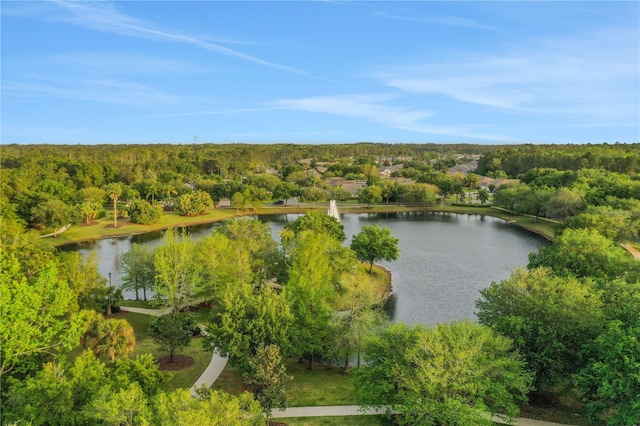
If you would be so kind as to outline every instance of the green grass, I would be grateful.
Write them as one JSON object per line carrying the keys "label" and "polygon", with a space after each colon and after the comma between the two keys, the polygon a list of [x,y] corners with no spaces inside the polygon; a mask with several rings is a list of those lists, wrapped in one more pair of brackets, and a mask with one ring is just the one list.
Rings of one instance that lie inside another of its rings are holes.
{"label": "green grass", "polygon": [[[179,388],[190,388],[200,376],[206,368],[211,360],[212,352],[204,350],[201,338],[192,338],[188,348],[180,350],[178,354],[192,357],[195,360],[193,365],[183,370],[173,372],[173,377],[169,385],[170,389]],[[136,346],[133,355],[146,353],[150,353],[156,359],[166,356],[166,353],[159,351],[157,346],[153,341],[148,332],[149,326],[155,317],[148,315],[133,313],[127,313],[121,317],[125,319],[133,326],[136,338]]]}
{"label": "green grass", "polygon": [[[307,370],[307,363],[300,364],[294,359],[285,361],[287,373],[293,376],[293,380],[287,384],[286,392],[288,405],[292,407],[311,406],[352,405],[357,404],[354,394],[354,388],[349,375],[343,375],[341,367],[331,367],[319,366],[313,371]],[[220,377],[213,385],[212,389],[221,390],[236,395],[247,389],[244,386],[239,371],[228,363]]]}
{"label": "green grass", "polygon": [[[107,217],[100,219],[96,225],[74,225],[56,238],[48,238],[43,241],[53,247],[77,242],[128,235],[141,234],[173,227],[181,227],[225,220],[238,216],[235,208],[217,208],[204,215],[193,217],[185,217],[176,212],[164,212],[159,223],[152,225],[141,225],[130,223],[128,218],[119,219],[118,224],[123,226],[116,228],[109,227],[114,220],[108,212]],[[553,238],[552,223],[543,219],[536,223],[534,218],[523,216],[513,215],[491,207],[474,207],[454,206],[447,204],[436,204],[425,207],[390,204],[380,204],[370,207],[352,203],[341,203],[339,207],[342,213],[372,213],[421,211],[481,214],[502,218],[509,221],[516,221],[516,225],[540,234],[549,239]],[[266,214],[303,213],[309,210],[326,210],[327,204],[317,204],[314,209],[307,205],[299,206],[292,205],[287,207],[266,205],[257,209],[240,210],[239,215]]]}
{"label": "green grass", "polygon": [[324,417],[287,418],[272,419],[272,421],[284,423],[290,426],[390,426],[394,424],[381,415],[360,415],[358,416],[346,416]]}

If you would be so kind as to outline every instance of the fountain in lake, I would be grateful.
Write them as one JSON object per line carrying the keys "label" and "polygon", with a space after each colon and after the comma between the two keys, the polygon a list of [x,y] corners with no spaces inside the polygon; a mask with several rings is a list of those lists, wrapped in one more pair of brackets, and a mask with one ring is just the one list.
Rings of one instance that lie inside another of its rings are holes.
{"label": "fountain in lake", "polygon": [[337,201],[335,200],[330,200],[330,203],[328,211],[328,215],[333,217],[340,221],[339,213],[338,210],[337,205]]}

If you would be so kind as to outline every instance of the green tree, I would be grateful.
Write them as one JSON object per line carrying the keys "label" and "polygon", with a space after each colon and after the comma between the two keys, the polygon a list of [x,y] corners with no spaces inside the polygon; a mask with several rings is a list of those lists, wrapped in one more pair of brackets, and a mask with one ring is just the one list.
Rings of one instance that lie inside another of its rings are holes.
{"label": "green tree", "polygon": [[134,382],[121,389],[114,389],[107,386],[103,387],[89,405],[85,407],[86,417],[100,424],[115,426],[139,426],[149,425],[152,415],[149,405],[148,399],[137,382]]}
{"label": "green tree", "polygon": [[577,377],[577,384],[582,394],[586,397],[590,420],[595,423],[605,417],[609,426],[621,426],[638,424],[640,420],[640,316],[635,324],[624,325],[621,321],[613,321],[609,323],[607,328],[595,341],[593,345],[595,352],[588,365],[580,371]]}
{"label": "green tree", "polygon": [[158,317],[150,324],[149,333],[152,338],[162,351],[167,353],[169,357],[169,362],[173,362],[175,355],[178,350],[189,346],[192,335],[190,324],[185,315],[181,313],[175,314],[172,313]]}
{"label": "green tree", "polygon": [[351,196],[350,192],[343,188],[342,185],[337,185],[329,188],[328,195],[329,199],[334,200],[341,201],[345,201],[351,198]]}
{"label": "green tree", "polygon": [[28,279],[21,270],[17,259],[3,250],[0,254],[0,298],[2,302],[0,306],[0,376],[20,366],[28,370],[33,365],[23,365],[38,356],[51,355],[75,348],[88,325],[88,312],[77,310],[76,295],[66,282],[59,279],[55,265],[51,264],[45,265],[38,275]]}
{"label": "green tree", "polygon": [[122,268],[123,272],[121,286],[123,290],[135,291],[136,296],[136,300],[139,300],[139,290],[142,289],[143,295],[143,300],[147,301],[147,290],[152,290],[154,287],[155,275],[156,275],[154,263],[154,249],[147,244],[141,244],[133,243],[130,250],[122,255]]}
{"label": "green tree", "polygon": [[133,328],[126,320],[113,318],[107,319],[103,319],[98,316],[91,325],[87,333],[87,339],[89,347],[99,356],[105,355],[109,355],[111,361],[113,362],[117,357],[131,354],[135,347],[135,336]]}
{"label": "green tree", "polygon": [[540,392],[575,373],[581,366],[580,354],[583,346],[594,339],[599,333],[603,319],[600,297],[590,282],[581,282],[574,278],[554,276],[549,269],[540,268],[529,271],[519,269],[507,280],[496,283],[481,291],[481,298],[476,303],[478,310],[477,315],[481,324],[489,326],[497,332],[513,339],[517,350],[526,360],[529,370],[535,374],[536,389]]}
{"label": "green tree", "polygon": [[550,201],[554,194],[553,191],[547,188],[535,188],[528,192],[525,196],[520,205],[516,208],[516,212],[530,214],[535,216],[537,223],[540,215],[544,215],[548,208]]}
{"label": "green tree", "polygon": [[377,186],[367,186],[358,190],[357,196],[359,203],[366,204],[370,207],[382,201],[382,191],[381,187]]}
{"label": "green tree", "polygon": [[402,197],[404,201],[409,202],[407,203],[422,205],[426,208],[427,205],[436,202],[436,187],[432,185],[416,183],[405,186]]}
{"label": "green tree", "polygon": [[108,286],[108,281],[99,273],[97,256],[93,251],[87,259],[78,252],[67,252],[65,253],[60,253],[57,258],[58,272],[60,279],[66,281],[76,294],[78,306],[83,309],[92,309],[100,312],[107,296]]}
{"label": "green tree", "polygon": [[639,275],[639,265],[628,252],[594,230],[588,229],[566,229],[554,242],[551,246],[543,247],[538,252],[529,254],[529,269],[544,266],[550,268],[557,274],[563,276],[592,277],[600,281],[622,278],[632,281],[637,280]]}
{"label": "green tree", "polygon": [[489,191],[483,188],[480,188],[477,192],[477,194],[478,198],[483,205],[487,203],[490,197]]}
{"label": "green tree", "polygon": [[355,252],[356,256],[360,261],[369,263],[369,273],[372,273],[373,263],[380,260],[391,261],[397,260],[400,251],[398,245],[399,240],[392,236],[390,229],[386,228],[382,228],[377,225],[373,226],[369,225],[365,225],[360,233],[352,237],[351,249]]}
{"label": "green tree", "polygon": [[236,207],[236,214],[238,214],[240,208],[244,208],[246,204],[247,200],[246,202],[244,195],[240,192],[235,192],[232,196],[230,201],[232,205]]}
{"label": "green tree", "polygon": [[139,199],[140,200],[135,200],[130,203],[127,209],[132,222],[134,223],[146,225],[158,223],[161,219],[162,213],[162,208],[158,206],[153,206],[145,200]]}
{"label": "green tree", "polygon": [[386,204],[389,204],[390,199],[396,200],[399,198],[400,190],[400,185],[397,181],[390,179],[386,179],[381,182],[381,191],[382,189],[381,195],[384,200]]}
{"label": "green tree", "polygon": [[215,347],[223,356],[227,356],[232,364],[240,368],[242,372],[250,371],[248,360],[255,356],[259,347],[274,344],[283,349],[285,353],[291,352],[290,334],[293,317],[289,303],[283,294],[277,293],[269,287],[256,291],[250,284],[241,283],[236,286],[228,287],[222,296],[221,309],[213,314],[212,323],[208,325],[209,334],[206,338],[207,344]]}
{"label": "green tree", "polygon": [[307,231],[298,234],[296,243],[291,252],[291,263],[288,282],[285,287],[285,295],[290,304],[294,319],[291,339],[297,354],[309,354],[309,369],[315,369],[314,356],[323,351],[330,326],[333,299],[334,299],[338,277],[336,272],[340,269],[338,263],[333,261],[344,252],[340,242],[327,234],[321,234]]}
{"label": "green tree", "polygon": [[160,303],[170,309],[172,313],[176,314],[184,307],[194,301],[202,285],[202,276],[200,272],[200,267],[194,255],[196,246],[195,242],[184,233],[180,234],[173,229],[169,229],[165,232],[162,244],[155,249],[154,260],[156,275],[155,279],[156,283],[156,297]]}
{"label": "green tree", "polygon": [[245,392],[238,396],[234,396],[220,391],[207,392],[199,398],[193,398],[188,389],[178,389],[169,393],[161,393],[153,401],[154,422],[158,425],[197,425],[220,426],[258,426],[264,424],[264,420],[260,404],[254,400],[249,393]]}
{"label": "green tree", "polygon": [[196,216],[205,214],[214,208],[213,200],[209,194],[201,190],[197,190],[190,193],[183,194],[177,198],[177,208],[180,213],[185,216]]}
{"label": "green tree", "polygon": [[124,189],[121,183],[109,183],[104,189],[108,197],[112,200],[113,206],[113,214],[114,220],[113,227],[116,228],[117,226],[117,202],[119,198],[122,194]]}
{"label": "green tree", "polygon": [[93,201],[85,201],[77,206],[78,213],[80,214],[83,219],[83,223],[90,224],[97,216],[101,208],[101,204],[97,202]]}
{"label": "green tree", "polygon": [[352,371],[358,396],[369,405],[398,413],[393,420],[402,425],[494,425],[490,415],[499,413],[511,418],[519,412],[518,403],[525,401],[531,384],[531,375],[525,371],[525,364],[514,354],[511,340],[496,334],[490,329],[468,321],[462,321],[449,324],[441,324],[431,329],[420,326],[409,327],[403,324],[394,324],[367,342],[365,353],[366,363]]}
{"label": "green tree", "polygon": [[339,241],[342,242],[346,239],[346,235],[344,231],[344,226],[335,218],[326,214],[314,211],[311,211],[289,223],[285,227],[285,229],[292,230],[296,235],[303,231],[308,230],[321,234],[326,234]]}
{"label": "green tree", "polygon": [[278,408],[284,410],[286,407],[286,399],[285,384],[293,378],[287,374],[280,353],[280,348],[276,345],[261,345],[257,348],[256,353],[248,362],[250,370],[243,375],[245,382],[251,390],[255,398],[260,404],[266,417],[266,423],[268,426],[273,409]]}
{"label": "green tree", "polygon": [[50,199],[37,204],[31,211],[31,223],[41,225],[48,227],[58,228],[64,225],[76,222],[76,219],[72,208],[62,201],[57,199]]}
{"label": "green tree", "polygon": [[284,204],[286,207],[289,199],[299,195],[300,191],[298,186],[294,183],[285,181],[280,183],[274,188],[273,193],[273,199],[280,199],[284,200]]}
{"label": "green tree", "polygon": [[585,206],[584,195],[581,191],[575,189],[559,188],[553,196],[549,200],[547,206],[547,210],[550,216],[563,219],[576,214],[582,210]]}
{"label": "green tree", "polygon": [[471,191],[476,188],[479,185],[480,181],[480,176],[474,173],[470,173],[465,176],[465,177],[463,181],[463,186],[468,188],[468,196],[470,201],[471,199]]}
{"label": "green tree", "polygon": [[313,186],[307,188],[302,191],[302,198],[305,202],[309,202],[312,204],[312,208],[315,208],[315,203],[321,201],[326,200],[327,195],[325,191],[318,187]]}

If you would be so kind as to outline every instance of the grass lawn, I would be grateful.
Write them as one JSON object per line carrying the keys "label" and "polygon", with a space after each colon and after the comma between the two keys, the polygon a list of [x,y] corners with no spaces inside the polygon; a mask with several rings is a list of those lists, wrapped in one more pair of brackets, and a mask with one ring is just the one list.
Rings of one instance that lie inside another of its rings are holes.
{"label": "grass lawn", "polygon": [[394,424],[383,416],[377,415],[363,415],[361,416],[347,416],[325,417],[288,418],[273,419],[273,421],[285,423],[289,426],[390,426]]}
{"label": "grass lawn", "polygon": [[[391,277],[389,271],[380,266],[374,264],[373,269],[371,274],[368,273],[369,265],[361,262],[357,267],[364,273],[363,275],[366,281],[365,288],[369,289],[371,293],[371,299],[376,303],[382,302],[390,294],[391,286]],[[336,299],[334,307],[335,311],[341,311],[347,309],[346,305],[348,298],[348,294],[339,294]]]}
{"label": "grass lawn", "polygon": [[152,300],[142,301],[144,300],[124,300],[119,304],[122,306],[141,308],[154,309],[158,308],[157,307]]}
{"label": "grass lawn", "polygon": [[[195,360],[193,365],[183,370],[173,372],[173,377],[169,385],[170,389],[177,388],[190,388],[200,376],[206,368],[211,360],[212,353],[204,350],[201,338],[192,338],[189,347],[179,351],[178,355],[186,355],[191,357]],[[156,345],[148,333],[149,326],[155,317],[148,315],[133,313],[127,313],[120,317],[127,320],[134,328],[136,339],[136,346],[133,355],[146,353],[150,353],[156,359],[166,356],[166,353],[159,351]]]}
{"label": "grass lawn", "polygon": [[[307,370],[307,363],[299,364],[295,358],[286,361],[287,373],[294,377],[292,381],[287,384],[286,392],[288,405],[293,407],[308,406],[353,405],[357,404],[354,394],[354,389],[349,375],[344,375],[340,367],[329,368],[324,366],[319,366],[313,371]],[[238,370],[228,363],[220,377],[211,388],[224,391],[236,395],[247,389],[244,386]]]}

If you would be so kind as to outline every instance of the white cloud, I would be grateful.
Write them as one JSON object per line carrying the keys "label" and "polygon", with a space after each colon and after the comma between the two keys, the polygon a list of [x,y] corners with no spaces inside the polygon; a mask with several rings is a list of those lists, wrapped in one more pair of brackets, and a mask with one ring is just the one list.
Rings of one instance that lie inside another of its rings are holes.
{"label": "white cloud", "polygon": [[457,16],[449,16],[427,17],[411,16],[378,11],[379,12],[373,12],[373,15],[379,17],[387,19],[411,22],[435,24],[440,25],[471,29],[488,30],[498,32],[502,32],[499,28],[481,23],[474,20]]}
{"label": "white cloud", "polygon": [[335,96],[323,96],[294,99],[285,99],[272,102],[273,106],[284,109],[330,114],[346,117],[362,119],[392,128],[427,134],[438,135],[456,136],[468,138],[488,140],[512,141],[513,138],[502,135],[494,135],[480,134],[461,126],[452,127],[432,125],[422,122],[436,115],[433,111],[390,105],[387,103],[394,100],[396,96],[384,95],[339,95]]}
{"label": "white cloud", "polygon": [[53,17],[51,19],[74,24],[95,30],[109,32],[162,41],[192,45],[208,51],[295,74],[308,75],[304,71],[291,67],[267,61],[209,41],[212,37],[194,35],[155,28],[153,24],[124,14],[111,2],[88,2],[57,0],[49,0],[71,14]]}
{"label": "white cloud", "polygon": [[587,38],[548,40],[537,41],[537,46],[495,54],[484,55],[475,53],[462,54],[457,60],[408,66],[382,67],[371,74],[385,85],[416,95],[442,95],[462,102],[502,109],[542,114],[566,114],[584,118],[629,116],[638,113],[638,83],[640,75],[637,32],[617,30],[590,34]]}

